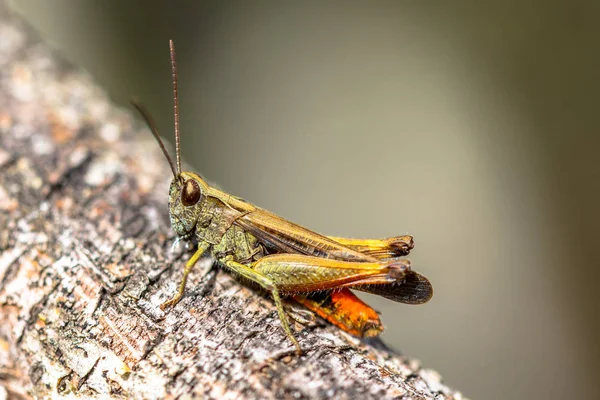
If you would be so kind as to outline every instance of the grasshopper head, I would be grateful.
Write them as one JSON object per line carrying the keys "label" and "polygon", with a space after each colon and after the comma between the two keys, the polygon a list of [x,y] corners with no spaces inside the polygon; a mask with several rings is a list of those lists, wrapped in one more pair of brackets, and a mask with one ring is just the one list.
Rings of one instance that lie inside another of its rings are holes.
{"label": "grasshopper head", "polygon": [[182,238],[188,238],[192,236],[195,230],[195,227],[203,207],[207,185],[197,174],[187,172],[183,172],[172,180],[169,191],[169,211],[171,224],[174,231]]}

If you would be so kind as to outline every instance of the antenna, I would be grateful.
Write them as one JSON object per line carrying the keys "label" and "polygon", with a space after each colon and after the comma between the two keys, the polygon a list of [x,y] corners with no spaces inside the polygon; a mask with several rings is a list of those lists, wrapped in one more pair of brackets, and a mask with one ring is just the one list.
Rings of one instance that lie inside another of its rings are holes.
{"label": "antenna", "polygon": [[178,88],[176,56],[173,39],[169,41],[172,72],[173,97],[174,99],[174,125],[176,148],[177,176],[181,173],[180,139],[179,128],[179,117],[178,94]]}
{"label": "antenna", "polygon": [[158,131],[156,124],[150,114],[141,104],[134,100],[131,100],[131,103],[136,109],[145,121],[158,143],[169,164],[174,176],[177,177],[178,175],[176,171],[172,160],[167,151],[165,146],[160,137]]}

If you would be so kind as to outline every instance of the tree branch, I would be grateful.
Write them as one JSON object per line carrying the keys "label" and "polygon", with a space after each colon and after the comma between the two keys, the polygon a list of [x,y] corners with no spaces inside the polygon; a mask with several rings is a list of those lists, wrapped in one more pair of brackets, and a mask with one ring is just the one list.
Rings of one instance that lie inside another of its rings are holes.
{"label": "tree branch", "polygon": [[170,252],[173,237],[168,223],[166,201],[170,172],[152,136],[127,111],[116,108],[86,74],[57,57],[4,3],[0,8],[0,398],[47,398],[70,394],[74,398],[181,398],[188,396],[212,398],[346,398],[461,399],[461,395],[442,384],[436,371],[422,369],[418,361],[392,353],[381,342],[363,343],[328,325],[320,323],[294,326],[305,354],[298,358],[283,331],[271,300],[237,282],[225,273],[206,274],[207,267],[197,267],[192,274],[187,295],[170,313],[163,313],[158,306],[175,292],[187,251]]}

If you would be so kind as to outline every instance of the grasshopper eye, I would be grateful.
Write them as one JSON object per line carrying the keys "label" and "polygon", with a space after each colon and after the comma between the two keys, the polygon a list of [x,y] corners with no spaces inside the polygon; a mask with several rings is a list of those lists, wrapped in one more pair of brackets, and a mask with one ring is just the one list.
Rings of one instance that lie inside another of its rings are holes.
{"label": "grasshopper eye", "polygon": [[200,199],[201,195],[201,191],[199,186],[197,182],[193,179],[189,179],[184,182],[181,196],[181,200],[184,206],[191,206],[196,204]]}

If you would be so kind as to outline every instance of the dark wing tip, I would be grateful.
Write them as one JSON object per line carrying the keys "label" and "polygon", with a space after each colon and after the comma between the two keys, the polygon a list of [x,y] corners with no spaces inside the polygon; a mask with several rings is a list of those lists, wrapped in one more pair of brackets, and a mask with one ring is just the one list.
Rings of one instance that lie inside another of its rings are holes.
{"label": "dark wing tip", "polygon": [[381,296],[393,301],[408,304],[423,304],[429,301],[433,295],[433,288],[429,280],[422,275],[414,271],[410,271],[406,275],[402,283],[395,283],[354,287],[355,289]]}
{"label": "dark wing tip", "polygon": [[400,291],[404,296],[407,301],[401,301],[410,304],[423,304],[428,302],[433,296],[433,288],[429,280],[424,276],[416,272],[412,271],[407,274],[404,282],[399,287]]}

